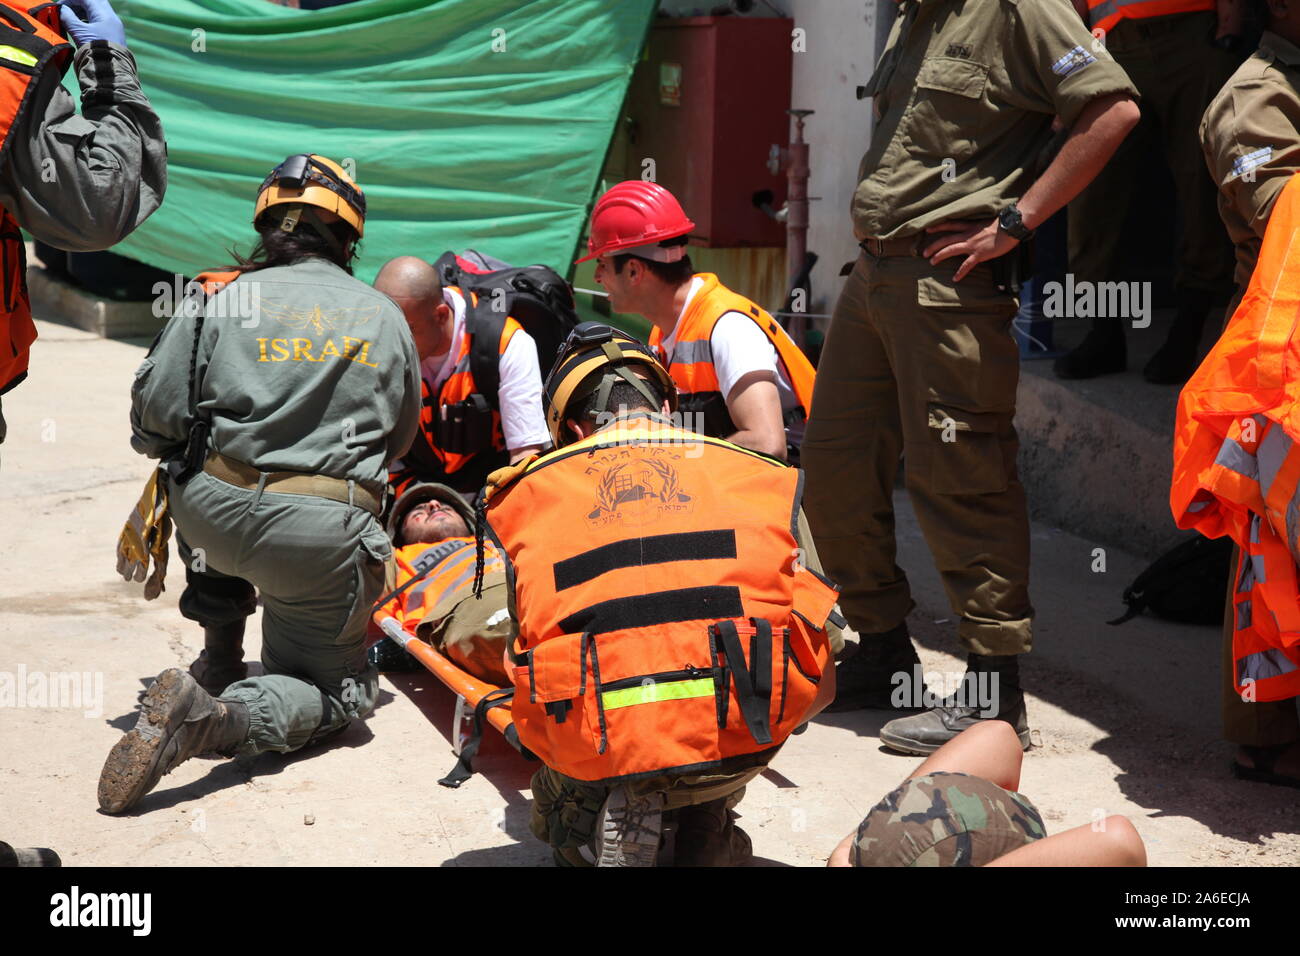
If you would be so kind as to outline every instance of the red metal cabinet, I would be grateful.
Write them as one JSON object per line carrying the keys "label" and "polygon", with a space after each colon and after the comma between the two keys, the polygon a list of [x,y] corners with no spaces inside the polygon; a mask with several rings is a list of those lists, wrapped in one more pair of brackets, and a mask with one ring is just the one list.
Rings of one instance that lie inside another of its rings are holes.
{"label": "red metal cabinet", "polygon": [[771,190],[776,209],[785,201],[785,173],[772,174],[766,166],[771,144],[788,144],[792,67],[792,20],[779,18],[695,17],[659,19],[651,29],[646,55],[635,70],[628,97],[629,145],[627,176],[641,178],[643,160],[654,159],[656,181],[673,191],[697,226],[691,242],[709,247],[780,246],[785,244],[785,228],[752,205],[755,192]]}

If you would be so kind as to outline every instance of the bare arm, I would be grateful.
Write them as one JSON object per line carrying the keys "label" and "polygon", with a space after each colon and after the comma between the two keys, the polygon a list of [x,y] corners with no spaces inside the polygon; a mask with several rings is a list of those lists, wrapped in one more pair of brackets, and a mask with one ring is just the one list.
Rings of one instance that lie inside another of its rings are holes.
{"label": "bare arm", "polygon": [[782,460],[786,460],[787,448],[779,394],[772,372],[760,370],[746,374],[738,379],[727,398],[727,410],[738,431],[726,437],[730,442]]}
{"label": "bare arm", "polygon": [[1026,226],[1034,229],[1074,198],[1094,179],[1138,122],[1141,115],[1137,104],[1130,96],[1121,93],[1102,96],[1089,103],[1079,116],[1062,148],[1048,168],[1027,192],[1018,205]]}
{"label": "bare arm", "polygon": [[543,446],[539,445],[528,445],[517,449],[508,449],[510,464],[515,464],[527,458],[535,453],[540,452]]}
{"label": "bare arm", "polygon": [[[1126,93],[1103,95],[1090,102],[1080,114],[1062,148],[1048,168],[1017,204],[1026,227],[1034,229],[1074,198],[1100,171],[1141,117],[1136,102]],[[1018,241],[999,229],[995,218],[984,224],[972,226],[968,223],[952,221],[937,223],[926,231],[939,234],[922,253],[934,264],[953,256],[966,256],[954,276],[954,281],[961,281],[978,263],[1002,256],[1018,245]]]}

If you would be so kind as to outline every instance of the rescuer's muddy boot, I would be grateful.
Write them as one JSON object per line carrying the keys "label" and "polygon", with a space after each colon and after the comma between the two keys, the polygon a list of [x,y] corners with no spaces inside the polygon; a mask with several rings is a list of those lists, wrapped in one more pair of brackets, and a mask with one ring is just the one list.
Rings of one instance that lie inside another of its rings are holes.
{"label": "rescuer's muddy boot", "polygon": [[662,814],[664,800],[662,794],[654,793],[634,799],[623,785],[612,789],[598,814],[595,837],[596,867],[655,867],[660,844],[663,825]]}
{"label": "rescuer's muddy boot", "polygon": [[843,712],[866,708],[905,711],[920,709],[924,690],[920,676],[920,662],[904,622],[883,633],[860,635],[857,653],[836,667],[836,695],[826,712]]}
{"label": "rescuer's muddy boot", "polygon": [[745,866],[753,859],[752,842],[749,836],[734,823],[738,815],[727,807],[728,797],[681,808],[677,811],[673,866],[703,867]]}
{"label": "rescuer's muddy boot", "polygon": [[199,686],[192,676],[178,668],[171,668],[161,673],[146,693],[136,726],[124,735],[112,749],[102,769],[98,787],[100,808],[111,815],[128,810],[157,785],[160,778],[186,759],[202,753],[213,752],[232,757],[235,747],[245,740],[249,731],[249,710],[242,701],[215,700]]}
{"label": "rescuer's muddy boot", "polygon": [[47,848],[17,848],[0,841],[0,868],[11,867],[61,867],[61,861],[57,853]]}
{"label": "rescuer's muddy boot", "polygon": [[882,727],[879,740],[888,748],[907,754],[928,755],[963,731],[982,720],[997,719],[1010,723],[1016,731],[1023,750],[1030,747],[1030,736],[1023,693],[1019,685],[1018,655],[985,656],[970,654],[968,660],[968,668],[962,685],[955,694],[931,709],[917,715],[895,719]]}
{"label": "rescuer's muddy boot", "polygon": [[204,628],[205,645],[199,656],[189,667],[189,672],[204,690],[212,696],[218,696],[228,686],[249,676],[247,665],[243,660],[243,642],[246,618],[232,624]]}

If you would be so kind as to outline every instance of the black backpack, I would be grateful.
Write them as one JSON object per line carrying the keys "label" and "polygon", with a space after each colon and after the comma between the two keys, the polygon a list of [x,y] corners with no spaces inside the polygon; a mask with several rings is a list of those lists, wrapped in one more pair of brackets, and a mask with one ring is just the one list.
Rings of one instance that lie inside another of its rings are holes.
{"label": "black backpack", "polygon": [[558,273],[543,264],[516,267],[468,249],[463,255],[445,252],[434,264],[443,285],[453,285],[478,297],[477,306],[466,295],[466,330],[471,337],[470,366],[475,381],[494,410],[498,408],[497,395],[499,387],[499,341],[507,317],[514,317],[535,342],[542,378],[550,371],[561,346],[570,332],[579,322],[571,286]]}
{"label": "black backpack", "polygon": [[[469,366],[478,391],[460,403],[437,409],[434,417],[437,446],[448,452],[476,457],[472,467],[467,466],[459,484],[480,484],[489,472],[506,463],[505,452],[493,453],[493,412],[499,412],[499,342],[506,320],[513,316],[534,341],[543,379],[549,371],[563,342],[578,323],[572,289],[560,275],[544,265],[512,267],[503,262],[470,250],[459,256],[450,250],[433,263],[443,286],[454,285],[466,293],[466,330],[470,338]],[[406,456],[426,480],[452,481],[441,474],[432,450],[423,448],[418,439]],[[439,397],[431,394],[426,403],[435,404]]]}
{"label": "black backpack", "polygon": [[1178,623],[1220,625],[1223,621],[1233,545],[1231,538],[1208,539],[1198,534],[1164,553],[1141,573],[1124,592],[1123,599],[1128,606],[1127,613],[1108,624],[1121,624],[1148,609],[1158,617]]}

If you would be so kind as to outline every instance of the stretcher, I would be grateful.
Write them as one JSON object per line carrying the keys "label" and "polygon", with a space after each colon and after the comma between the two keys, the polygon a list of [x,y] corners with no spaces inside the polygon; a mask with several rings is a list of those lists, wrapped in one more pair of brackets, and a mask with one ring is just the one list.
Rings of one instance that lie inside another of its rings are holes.
{"label": "stretcher", "polygon": [[413,657],[457,696],[451,735],[453,750],[459,758],[455,767],[438,783],[455,789],[473,774],[472,762],[480,745],[485,723],[501,733],[507,742],[527,759],[537,759],[520,743],[511,715],[511,702],[515,688],[497,686],[474,677],[427,643],[411,635],[395,617],[380,609],[372,616],[380,630]]}

